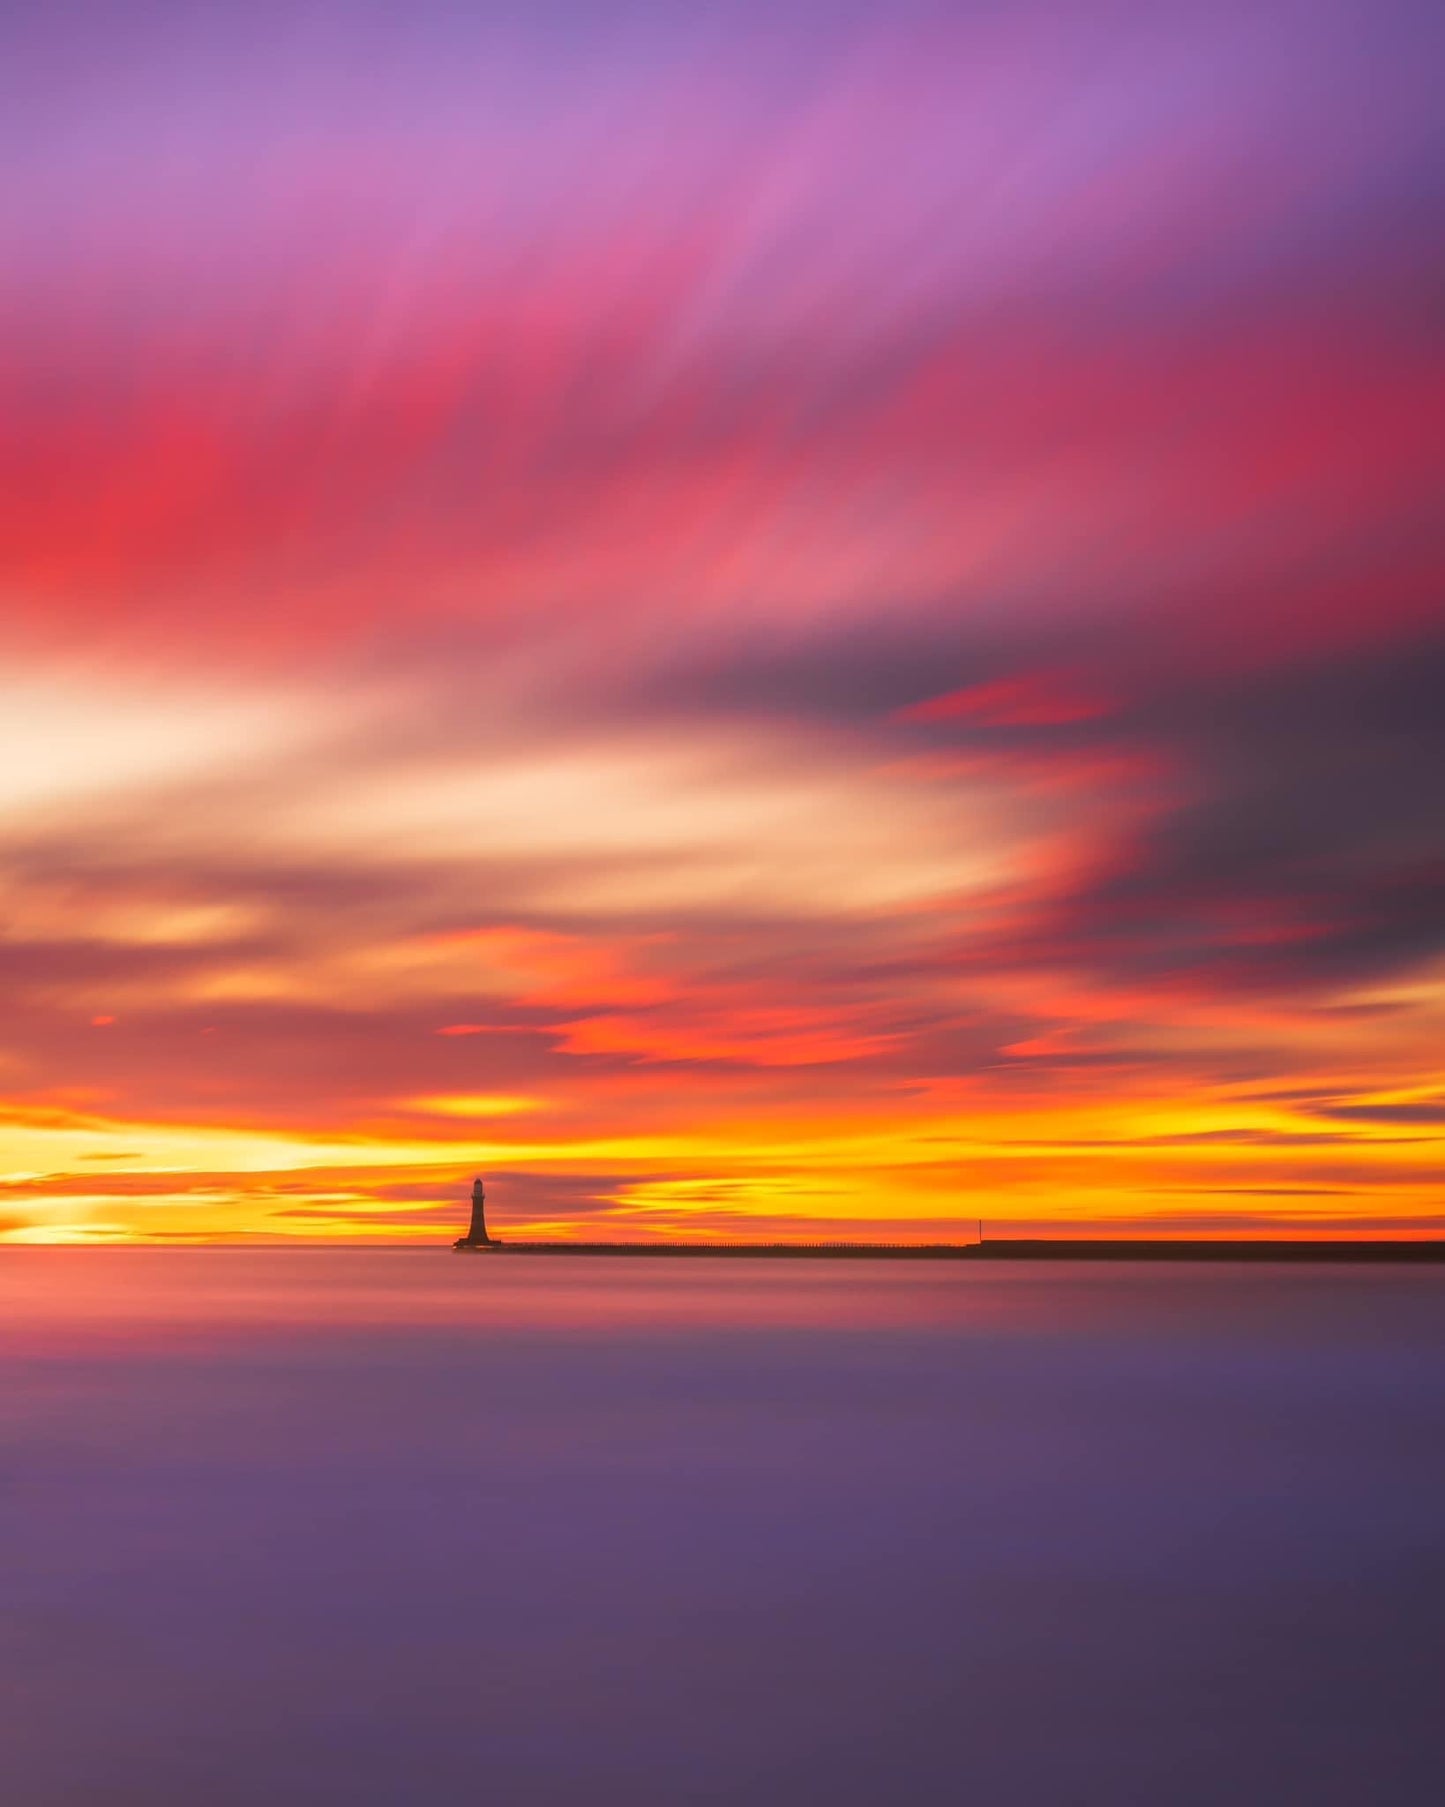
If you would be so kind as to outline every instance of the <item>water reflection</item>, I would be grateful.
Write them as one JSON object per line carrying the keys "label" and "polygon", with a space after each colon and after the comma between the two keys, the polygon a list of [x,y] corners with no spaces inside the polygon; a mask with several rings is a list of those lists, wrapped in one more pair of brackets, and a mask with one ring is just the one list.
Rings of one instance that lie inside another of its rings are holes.
{"label": "water reflection", "polygon": [[26,1802],[638,1802],[1271,1800],[1401,1803],[1427,1799],[1442,1751],[1431,1660],[1445,1599],[1436,1546],[1445,1482],[1445,1284],[1429,1270],[947,1268],[458,1259],[443,1251],[23,1251],[0,1256],[5,1600],[0,1655],[19,1684],[0,1711],[12,1797]]}
{"label": "water reflection", "polygon": [[37,1246],[0,1251],[0,1335],[68,1341],[89,1335],[222,1338],[235,1331],[359,1328],[487,1333],[535,1330],[550,1336],[607,1332],[731,1334],[747,1328],[1037,1333],[1166,1327],[1177,1335],[1220,1333],[1234,1323],[1262,1336],[1316,1338],[1327,1323],[1361,1318],[1376,1338],[1389,1339],[1397,1303],[1408,1335],[1420,1313],[1431,1322],[1442,1291],[1440,1276],[1405,1267],[1343,1274],[1330,1268],[1206,1268],[1050,1263],[1042,1265],[825,1262],[629,1261],[526,1255],[452,1257],[445,1249],[62,1249]]}

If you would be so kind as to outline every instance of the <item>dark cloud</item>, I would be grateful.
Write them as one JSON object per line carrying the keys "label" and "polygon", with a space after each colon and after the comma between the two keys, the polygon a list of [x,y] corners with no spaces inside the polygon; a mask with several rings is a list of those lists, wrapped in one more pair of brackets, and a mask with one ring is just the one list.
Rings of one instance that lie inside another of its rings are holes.
{"label": "dark cloud", "polygon": [[1322,1113],[1333,1120],[1349,1123],[1396,1125],[1445,1126],[1445,1102],[1437,1101],[1392,1104],[1338,1105]]}

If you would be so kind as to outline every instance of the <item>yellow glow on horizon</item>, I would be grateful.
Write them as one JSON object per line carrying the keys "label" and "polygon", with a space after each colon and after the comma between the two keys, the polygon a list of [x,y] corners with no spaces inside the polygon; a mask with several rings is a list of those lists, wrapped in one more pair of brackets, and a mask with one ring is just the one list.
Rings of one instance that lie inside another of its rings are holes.
{"label": "yellow glow on horizon", "polygon": [[495,1094],[462,1094],[404,1098],[396,1101],[401,1108],[426,1114],[466,1119],[499,1117],[536,1112],[547,1108],[546,1101],[529,1097]]}
{"label": "yellow glow on horizon", "polygon": [[[1141,1230],[1231,1193],[1268,1200],[1276,1177],[1287,1186],[1298,1225],[1323,1230],[1384,1202],[1396,1214],[1429,1206],[1430,1187],[1411,1178],[1429,1136],[1402,1136],[1372,1119],[1324,1123],[1285,1104],[1215,1097],[1196,1100],[1075,1098],[982,1109],[920,1098],[804,1120],[725,1113],[710,1124],[610,1132],[583,1125],[567,1135],[446,1139],[401,1133],[318,1134],[132,1122],[77,1107],[10,1108],[0,1120],[0,1241],[168,1240],[180,1218],[187,1236],[433,1241],[464,1214],[463,1172],[499,1168],[565,1175],[603,1170],[646,1175],[619,1181],[606,1208],[580,1219],[565,1211],[545,1213],[526,1233],[595,1234],[757,1235],[768,1222],[849,1224],[872,1236],[960,1233],[976,1219],[1131,1222]],[[460,1123],[543,1108],[541,1099],[483,1093],[430,1095],[406,1103]],[[1300,1168],[1300,1140],[1334,1165],[1369,1158],[1360,1183],[1351,1184],[1347,1169],[1313,1191]],[[1432,1097],[1416,1086],[1370,1095],[1383,1106]],[[1371,1174],[1398,1174],[1386,1201]],[[405,1181],[408,1197],[387,1196]]]}

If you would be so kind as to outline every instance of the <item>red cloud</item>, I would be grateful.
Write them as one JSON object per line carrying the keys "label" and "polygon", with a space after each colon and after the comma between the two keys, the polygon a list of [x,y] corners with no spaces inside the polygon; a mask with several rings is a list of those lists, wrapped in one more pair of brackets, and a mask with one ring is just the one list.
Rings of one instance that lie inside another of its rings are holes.
{"label": "red cloud", "polygon": [[1097,719],[1109,713],[1109,705],[1065,674],[1042,672],[988,682],[949,692],[897,710],[895,720],[925,724],[964,719],[990,726],[1024,727],[1064,725]]}

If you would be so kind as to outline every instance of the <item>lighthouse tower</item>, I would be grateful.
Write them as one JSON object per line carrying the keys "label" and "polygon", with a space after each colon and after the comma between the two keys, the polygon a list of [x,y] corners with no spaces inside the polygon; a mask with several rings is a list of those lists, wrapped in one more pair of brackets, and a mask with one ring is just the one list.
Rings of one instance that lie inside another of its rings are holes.
{"label": "lighthouse tower", "polygon": [[493,1247],[497,1246],[489,1236],[485,1222],[485,1191],[482,1179],[479,1175],[474,1181],[471,1202],[471,1221],[466,1235],[455,1242],[454,1247],[459,1250]]}

